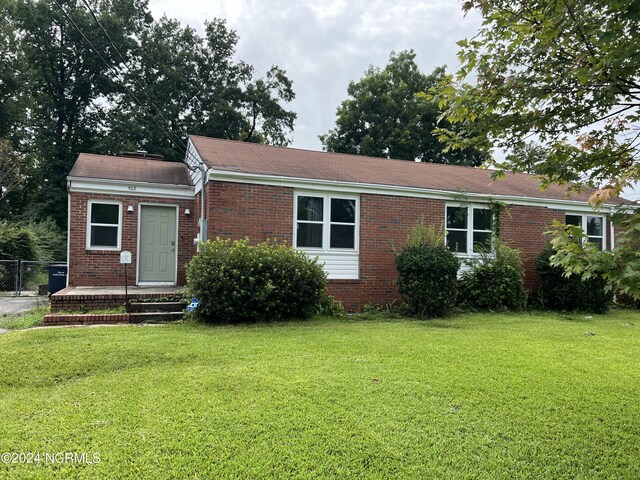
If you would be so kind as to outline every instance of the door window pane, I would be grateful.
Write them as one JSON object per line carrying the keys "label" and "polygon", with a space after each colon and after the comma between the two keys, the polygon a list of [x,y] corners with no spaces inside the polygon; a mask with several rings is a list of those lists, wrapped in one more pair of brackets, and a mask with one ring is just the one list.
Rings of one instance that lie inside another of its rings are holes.
{"label": "door window pane", "polygon": [[322,224],[308,223],[298,223],[297,227],[296,246],[301,247],[322,248],[323,226]]}
{"label": "door window pane", "polygon": [[343,199],[331,199],[331,222],[346,223],[355,223],[355,200]]}
{"label": "door window pane", "polygon": [[91,203],[91,223],[106,224],[113,224],[117,225],[119,222],[119,205],[115,204],[107,204]]}
{"label": "door window pane", "polygon": [[331,225],[330,236],[330,248],[338,248],[353,249],[355,245],[355,226],[351,225],[337,225],[333,224],[335,225]]}
{"label": "door window pane", "polygon": [[467,229],[467,207],[447,207],[447,228],[454,228]]}
{"label": "door window pane", "polygon": [[297,218],[298,220],[317,221],[323,221],[323,198],[319,197],[298,196],[298,205]]}
{"label": "door window pane", "polygon": [[463,253],[467,252],[467,231],[447,231],[447,244],[450,250],[454,252]]}
{"label": "door window pane", "polygon": [[473,209],[473,230],[492,230],[492,214],[491,210],[487,209]]}
{"label": "door window pane", "polygon": [[92,246],[111,247],[117,247],[118,227],[104,226],[91,226],[91,237],[90,241]]}

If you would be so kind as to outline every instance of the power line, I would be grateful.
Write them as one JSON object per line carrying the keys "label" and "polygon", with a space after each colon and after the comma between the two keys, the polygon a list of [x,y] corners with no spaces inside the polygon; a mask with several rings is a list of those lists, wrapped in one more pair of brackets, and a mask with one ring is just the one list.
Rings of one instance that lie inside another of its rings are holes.
{"label": "power line", "polygon": [[[108,41],[120,58],[123,64],[130,74],[135,82],[146,96],[150,104],[166,123],[170,123],[157,105],[153,101],[146,88],[139,80],[137,75],[130,67],[124,56],[115,44],[107,30],[99,20],[93,9],[90,5],[87,0],[82,0],[83,3],[96,23],[104,33]],[[164,132],[169,136],[169,140],[177,146],[180,139],[176,140],[176,138],[168,132]],[[186,146],[185,149],[185,157],[191,153]]]}
{"label": "power line", "polygon": [[[56,5],[67,19],[76,29],[91,48],[98,56],[107,67],[109,70],[113,70],[117,74],[121,74],[115,66],[109,64],[106,60],[71,17],[63,8],[57,0],[53,0]],[[164,127],[160,125],[153,115],[153,112],[150,112],[153,121],[164,133],[170,141],[172,143],[186,156],[191,152],[180,145]],[[124,82],[122,85],[141,108],[146,108],[138,98]],[[188,163],[183,162],[189,169],[193,171],[193,168]],[[117,49],[111,40],[111,39],[107,32],[110,43]],[[91,10],[93,18],[97,21],[97,19]],[[107,31],[100,25],[105,33]],[[191,154],[192,158],[196,161],[195,157]],[[159,109],[154,105],[156,109],[160,113]],[[122,57],[122,56],[118,50],[118,54]],[[144,87],[141,86],[144,92]],[[149,98],[151,102],[153,101]]]}

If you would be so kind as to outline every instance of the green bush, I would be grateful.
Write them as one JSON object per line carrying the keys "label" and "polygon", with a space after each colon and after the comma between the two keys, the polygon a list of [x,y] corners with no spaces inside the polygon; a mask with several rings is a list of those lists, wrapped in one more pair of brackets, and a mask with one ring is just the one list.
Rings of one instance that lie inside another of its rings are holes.
{"label": "green bush", "polygon": [[343,304],[332,296],[326,293],[323,293],[316,307],[316,314],[337,317],[342,317],[346,314],[346,310]]}
{"label": "green bush", "polygon": [[560,311],[580,311],[594,313],[604,313],[609,309],[613,301],[613,292],[606,289],[606,282],[601,277],[584,280],[576,274],[565,278],[563,269],[550,265],[550,258],[555,252],[549,244],[539,255],[536,262],[536,269],[540,276],[541,282],[538,296],[543,308]]}
{"label": "green bush", "polygon": [[495,254],[483,253],[478,261],[472,264],[473,269],[464,273],[461,279],[459,297],[463,307],[479,310],[501,311],[506,310],[522,310],[526,304],[526,292],[524,286],[524,274],[522,262],[519,251],[509,247],[499,240],[495,241]]}
{"label": "green bush", "polygon": [[425,228],[422,219],[409,233],[406,244],[402,250],[396,253],[396,267],[399,273],[397,283],[399,292],[404,298],[411,312],[422,317],[436,317],[446,315],[455,304],[457,292],[457,274],[460,264],[458,258],[446,247],[443,234],[432,227]]}
{"label": "green bush", "polygon": [[39,259],[45,262],[58,262],[67,260],[67,244],[66,233],[61,230],[51,218],[41,222],[28,224],[28,228],[34,233]]}
{"label": "green bush", "polygon": [[247,239],[236,241],[218,239],[200,244],[200,253],[187,264],[187,284],[189,296],[197,298],[201,306],[195,311],[199,319],[214,323],[227,323],[277,319],[305,318],[315,313],[324,294],[326,283],[326,274],[317,261],[286,245],[273,242],[265,242],[252,247]]}
{"label": "green bush", "polygon": [[39,259],[39,250],[34,232],[29,228],[19,226],[6,221],[0,221],[0,259],[6,259],[13,260],[18,259],[30,261],[34,261]]}

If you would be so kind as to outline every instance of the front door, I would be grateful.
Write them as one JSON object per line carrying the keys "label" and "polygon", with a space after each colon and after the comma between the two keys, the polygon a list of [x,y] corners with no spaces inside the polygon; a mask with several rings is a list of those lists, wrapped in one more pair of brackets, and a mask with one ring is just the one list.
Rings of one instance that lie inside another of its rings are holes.
{"label": "front door", "polygon": [[139,283],[175,283],[176,255],[176,207],[141,205],[140,215],[139,250]]}

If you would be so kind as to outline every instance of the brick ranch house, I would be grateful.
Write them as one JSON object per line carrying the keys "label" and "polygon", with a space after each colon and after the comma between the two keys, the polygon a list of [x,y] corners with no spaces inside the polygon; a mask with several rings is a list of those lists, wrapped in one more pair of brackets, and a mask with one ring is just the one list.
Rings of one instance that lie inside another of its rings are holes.
{"label": "brick ranch house", "polygon": [[567,197],[565,188],[554,184],[541,192],[537,178],[524,174],[507,174],[503,180],[492,181],[488,170],[302,150],[191,136],[184,165],[155,159],[81,154],[68,177],[69,207],[68,286],[111,286],[124,285],[120,251],[132,251],[129,285],[185,285],[185,264],[197,251],[197,240],[249,237],[253,243],[274,237],[319,258],[328,274],[328,291],[353,311],[367,303],[381,304],[397,298],[393,248],[402,245],[410,228],[423,216],[426,223],[445,228],[450,248],[464,260],[476,257],[479,244],[490,244],[496,209],[491,205],[502,204],[499,221],[501,239],[522,252],[528,288],[535,289],[539,283],[533,264],[546,243],[543,233],[554,220],[583,226],[591,240],[604,248],[614,247],[616,231],[608,216],[617,205],[611,202],[596,213],[588,203],[589,191]]}

